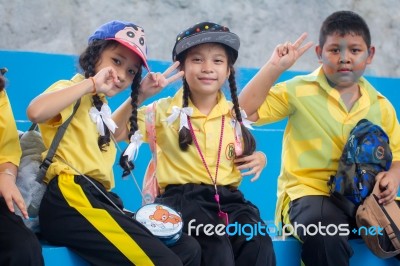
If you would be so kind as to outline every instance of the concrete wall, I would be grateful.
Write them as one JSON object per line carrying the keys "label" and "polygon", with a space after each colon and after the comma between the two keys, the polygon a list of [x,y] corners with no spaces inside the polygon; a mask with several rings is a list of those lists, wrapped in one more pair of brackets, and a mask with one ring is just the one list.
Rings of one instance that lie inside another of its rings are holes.
{"label": "concrete wall", "polygon": [[[364,0],[249,0],[245,1],[233,0],[208,0],[196,1],[174,0],[89,0],[85,1],[71,0],[0,0],[0,23],[1,27],[0,50],[11,50],[36,51],[54,53],[79,54],[85,47],[87,38],[98,26],[112,19],[126,20],[134,22],[145,28],[149,45],[149,59],[170,61],[172,48],[175,41],[175,37],[180,31],[197,22],[207,20],[219,23],[227,26],[241,37],[242,44],[237,65],[244,67],[260,67],[267,59],[276,45],[287,40],[294,41],[302,32],[307,31],[310,39],[316,43],[321,22],[331,13],[338,10],[352,10],[357,12],[367,20],[371,30],[373,43],[376,47],[376,56],[366,74],[390,77],[400,77],[399,61],[395,55],[400,42],[400,18],[397,14],[400,9],[400,0],[384,0],[380,1]],[[310,71],[317,67],[318,63],[314,51],[310,49],[291,70]]]}

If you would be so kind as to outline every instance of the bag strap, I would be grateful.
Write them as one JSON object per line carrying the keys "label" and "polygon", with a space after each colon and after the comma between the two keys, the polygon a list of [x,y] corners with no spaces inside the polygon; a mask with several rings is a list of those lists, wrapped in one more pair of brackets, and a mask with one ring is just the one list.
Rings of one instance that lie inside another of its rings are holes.
{"label": "bag strap", "polygon": [[[37,180],[41,182],[46,174],[47,171],[50,165],[55,154],[59,144],[66,130],[77,110],[80,104],[80,99],[78,99],[74,106],[72,114],[70,116],[58,129],[48,150],[46,157],[43,161],[39,167],[39,172],[37,178]],[[33,127],[33,125],[32,124],[31,128],[35,128],[37,126]]]}
{"label": "bag strap", "polygon": [[394,247],[398,250],[400,249],[400,209],[396,202],[394,201],[386,205],[382,205],[378,203],[378,200],[377,195],[380,191],[378,182],[377,182],[374,187],[372,193],[379,206],[381,210],[384,214],[384,217],[381,217],[377,216],[376,218],[378,219],[380,224],[383,224],[384,219],[386,218],[390,222],[390,226],[386,226],[385,228],[386,232]]}
{"label": "bag strap", "polygon": [[145,119],[146,133],[148,137],[148,142],[153,156],[153,160],[156,160],[156,139],[155,122],[155,118],[156,112],[155,114],[156,106],[156,102],[154,102],[154,103],[147,106],[145,115]]}

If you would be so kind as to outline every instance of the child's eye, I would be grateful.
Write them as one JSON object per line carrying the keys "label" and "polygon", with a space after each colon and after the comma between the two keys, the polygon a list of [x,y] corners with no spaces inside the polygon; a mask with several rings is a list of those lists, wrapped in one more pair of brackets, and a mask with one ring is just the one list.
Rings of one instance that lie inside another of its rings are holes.
{"label": "child's eye", "polygon": [[134,76],[136,75],[136,71],[132,69],[131,69],[127,71],[130,73],[128,74],[132,74],[130,75]]}
{"label": "child's eye", "polygon": [[339,53],[340,53],[340,49],[336,48],[335,48],[331,50],[331,52],[336,54]]}
{"label": "child's eye", "polygon": [[216,59],[213,61],[217,64],[222,64],[224,61],[221,59]]}
{"label": "child's eye", "polygon": [[112,59],[116,65],[121,65],[121,61],[120,60],[116,58],[112,58]]}
{"label": "child's eye", "polygon": [[351,49],[351,52],[354,54],[358,53],[362,50],[358,49]]}
{"label": "child's eye", "polygon": [[202,61],[201,60],[200,58],[199,58],[193,58],[192,61],[197,63]]}

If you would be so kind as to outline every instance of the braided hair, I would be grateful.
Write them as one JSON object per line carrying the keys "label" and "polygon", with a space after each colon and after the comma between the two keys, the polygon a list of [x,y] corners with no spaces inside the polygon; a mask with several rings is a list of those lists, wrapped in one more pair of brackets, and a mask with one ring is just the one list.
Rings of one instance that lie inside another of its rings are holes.
{"label": "braided hair", "polygon": [[[139,68],[139,69],[134,78],[131,87],[131,96],[130,94],[131,100],[132,112],[130,118],[129,117],[130,126],[130,130],[128,134],[128,139],[130,139],[138,129],[137,118],[138,101],[139,89],[142,78],[142,68]],[[120,166],[123,168],[123,172],[122,177],[126,176],[134,169],[134,165],[132,161],[128,159],[128,155],[124,155],[125,149],[121,154],[119,161]]]}
{"label": "braided hair", "polygon": [[[233,64],[237,56],[236,51],[229,47],[225,45],[221,44],[225,49],[228,59],[228,66],[230,70],[230,75],[228,79],[233,106],[237,121],[239,122],[241,127],[244,147],[242,156],[251,155],[255,151],[256,147],[256,143],[254,138],[250,131],[243,125],[239,105],[237,94],[237,88],[235,76],[235,70]],[[190,144],[192,144],[192,136],[188,128],[183,127],[180,131],[178,140],[180,149],[183,151],[187,150]],[[189,85],[183,76],[183,101],[182,108],[188,107],[190,94],[190,89]],[[181,68],[184,68],[184,64],[187,54],[190,49],[188,49],[177,56],[177,61],[179,61]]]}

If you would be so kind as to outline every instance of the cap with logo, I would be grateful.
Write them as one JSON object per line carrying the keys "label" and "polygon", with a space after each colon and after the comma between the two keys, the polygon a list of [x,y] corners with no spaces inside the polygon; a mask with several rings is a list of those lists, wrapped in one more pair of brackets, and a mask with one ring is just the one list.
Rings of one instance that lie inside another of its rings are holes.
{"label": "cap with logo", "polygon": [[102,25],[89,37],[88,42],[90,44],[96,40],[114,40],[118,42],[131,50],[140,57],[146,69],[150,72],[150,69],[147,62],[147,49],[144,32],[143,28],[132,23],[115,20]]}

